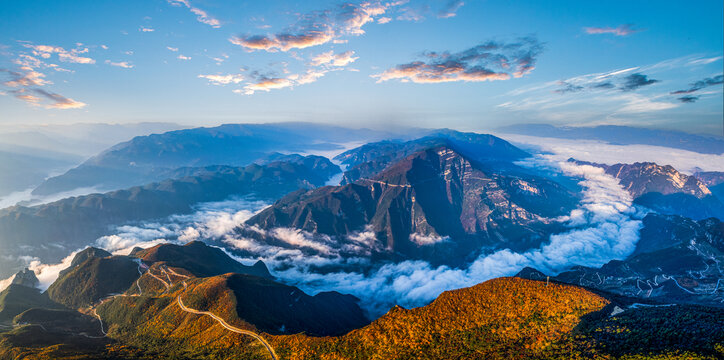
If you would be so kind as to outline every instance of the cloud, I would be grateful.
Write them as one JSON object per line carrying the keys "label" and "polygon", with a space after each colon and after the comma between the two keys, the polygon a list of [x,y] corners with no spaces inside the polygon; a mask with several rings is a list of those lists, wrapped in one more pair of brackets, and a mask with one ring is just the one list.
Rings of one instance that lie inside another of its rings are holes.
{"label": "cloud", "polygon": [[6,279],[0,280],[0,292],[4,290],[11,285],[15,277],[15,275],[13,275]]}
{"label": "cloud", "polygon": [[315,66],[325,65],[329,65],[338,67],[342,67],[347,65],[353,62],[359,58],[353,56],[355,51],[347,51],[342,53],[334,54],[333,51],[327,51],[329,52],[322,53],[312,58],[310,65]]}
{"label": "cloud", "polygon": [[713,77],[703,79],[691,84],[691,87],[688,89],[671,92],[671,94],[690,94],[698,91],[704,88],[717,85],[720,85],[724,83],[724,75],[720,74]]}
{"label": "cloud", "polygon": [[409,235],[409,240],[421,246],[431,245],[442,242],[451,240],[449,236],[444,236],[444,237],[432,235],[425,235],[417,233],[413,233]]}
{"label": "cloud", "polygon": [[378,24],[384,24],[388,23],[392,21],[392,18],[388,17],[381,17],[377,20]]}
{"label": "cloud", "polygon": [[450,18],[456,16],[457,10],[463,6],[464,2],[460,0],[452,0],[447,2],[444,8],[438,12],[437,17],[442,18]]}
{"label": "cloud", "polygon": [[621,86],[620,89],[624,91],[632,91],[644,86],[652,85],[660,80],[650,79],[646,75],[638,73],[633,74],[629,75],[624,78],[624,82]]}
{"label": "cloud", "polygon": [[584,30],[587,34],[612,34],[616,36],[627,36],[642,30],[633,29],[633,24],[625,24],[614,28],[610,27],[585,27]]}
{"label": "cloud", "polygon": [[289,79],[285,78],[268,78],[264,77],[256,82],[248,84],[245,86],[243,91],[239,90],[235,90],[235,92],[240,93],[247,95],[251,95],[258,91],[263,91],[268,92],[273,89],[278,89],[287,88],[293,86],[293,82]]}
{"label": "cloud", "polygon": [[152,32],[156,30],[152,28],[146,28],[148,27],[141,26],[139,29],[139,31],[144,32]]}
{"label": "cloud", "polygon": [[18,72],[7,69],[0,69],[0,72],[4,72],[10,75],[11,79],[3,83],[5,85],[9,87],[20,87],[39,86],[43,86],[49,84],[53,84],[49,81],[44,79],[45,78],[45,74],[39,72],[29,67],[25,66],[21,68],[22,72]]}
{"label": "cloud", "polygon": [[59,272],[70,267],[73,259],[78,252],[77,250],[66,257],[58,264],[43,264],[40,260],[36,259],[30,261],[28,268],[34,272],[39,281],[39,286],[40,290],[44,291],[59,277]]}
{"label": "cloud", "polygon": [[49,109],[77,109],[85,107],[87,104],[63,96],[59,94],[36,88],[23,88],[21,89],[8,91],[13,94],[15,98],[22,100],[34,106],[40,106]]}
{"label": "cloud", "polygon": [[515,77],[521,77],[534,69],[537,56],[541,53],[543,48],[535,37],[525,37],[511,43],[487,42],[457,53],[441,52],[426,52],[424,61],[416,61],[396,66],[378,74],[372,75],[378,83],[391,80],[410,81],[416,83],[433,83],[462,81],[471,82],[506,80]]}
{"label": "cloud", "polygon": [[180,50],[177,48],[167,46],[166,48],[171,51],[173,52],[177,52]]}
{"label": "cloud", "polygon": [[241,74],[232,74],[220,75],[198,75],[199,78],[204,78],[208,80],[212,84],[217,85],[238,84],[244,80],[244,76]]}
{"label": "cloud", "polygon": [[48,91],[41,89],[33,89],[32,91],[36,94],[40,95],[46,99],[51,101],[51,103],[44,105],[44,107],[54,109],[76,109],[85,107],[87,104],[65,97],[59,94]]}
{"label": "cloud", "polygon": [[170,5],[177,6],[183,6],[189,9],[193,14],[197,15],[197,21],[208,25],[214,28],[220,28],[221,24],[219,20],[211,16],[206,12],[196,7],[192,6],[188,0],[167,0]]}
{"label": "cloud", "polygon": [[177,57],[178,59],[183,60],[189,60],[192,58],[187,56],[186,56],[182,54],[179,54]]}
{"label": "cloud", "polygon": [[279,51],[288,51],[294,49],[302,49],[328,43],[345,36],[358,36],[364,34],[363,26],[374,21],[376,16],[383,15],[392,4],[376,2],[366,2],[361,4],[346,3],[320,11],[316,11],[301,15],[297,22],[283,31],[273,34],[259,35],[261,34],[234,36],[228,40],[234,44],[245,48],[251,51],[262,50],[270,52]]}
{"label": "cloud", "polygon": [[699,98],[699,96],[695,96],[688,95],[677,98],[677,100],[683,103],[692,103],[696,102]]}
{"label": "cloud", "polygon": [[106,60],[105,63],[112,66],[120,67],[129,69],[134,67],[135,66],[125,61],[119,62],[113,62],[109,60]]}
{"label": "cloud", "polygon": [[23,46],[32,49],[33,54],[44,59],[49,59],[52,54],[57,54],[60,61],[81,64],[95,64],[95,60],[91,58],[79,55],[82,54],[88,53],[88,48],[78,48],[67,50],[61,47],[48,45],[36,45],[29,43],[24,43]]}
{"label": "cloud", "polygon": [[256,81],[246,84],[243,89],[236,89],[232,91],[239,94],[252,95],[258,91],[268,92],[277,89],[292,88],[295,86],[313,83],[326,74],[330,70],[320,69],[308,69],[305,73],[299,74],[291,74],[285,77],[267,76],[259,76]]}
{"label": "cloud", "polygon": [[552,91],[556,93],[563,94],[581,92],[585,90],[609,90],[617,87],[614,82],[619,83],[618,89],[622,91],[633,91],[645,86],[659,82],[659,80],[649,79],[648,76],[640,73],[635,73],[624,76],[623,75],[638,68],[630,68],[628,69],[620,70],[607,73],[586,75],[558,81],[557,84],[559,88]]}

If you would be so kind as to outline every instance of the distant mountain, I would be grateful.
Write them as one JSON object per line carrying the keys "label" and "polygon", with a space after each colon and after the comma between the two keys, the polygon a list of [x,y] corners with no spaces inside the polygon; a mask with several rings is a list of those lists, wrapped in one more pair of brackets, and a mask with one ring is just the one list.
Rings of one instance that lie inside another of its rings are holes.
{"label": "distant mountain", "polygon": [[660,213],[686,216],[698,220],[713,217],[724,219],[724,202],[709,189],[706,184],[695,176],[688,176],[679,172],[668,164],[664,166],[648,162],[629,164],[622,164],[606,165],[580,161],[575,162],[579,164],[585,164],[603,168],[606,173],[618,179],[620,183],[632,196],[636,204],[641,205]]}
{"label": "distant mountain", "polygon": [[[223,166],[179,170],[181,178],[102,194],[95,194],[65,199],[52,203],[31,207],[17,206],[0,210],[0,246],[3,250],[3,255],[10,257],[31,254],[46,262],[58,262],[63,254],[93,243],[98,238],[108,234],[112,225],[121,225],[135,221],[158,219],[174,214],[190,213],[194,205],[201,202],[220,201],[233,196],[254,195],[259,199],[271,201],[300,188],[308,189],[323,185],[330,173],[339,172],[339,168],[323,157],[308,157],[289,162],[272,162],[265,165],[253,164],[243,168]],[[0,262],[0,277],[9,276],[19,266],[10,260]]]}
{"label": "distant mountain", "polygon": [[136,137],[129,141],[115,145],[65,173],[47,180],[32,192],[37,195],[44,195],[86,187],[96,187],[106,189],[117,189],[161,180],[169,177],[169,172],[180,167],[200,167],[214,165],[245,166],[273,152],[304,152],[336,149],[341,147],[337,143],[344,143],[382,137],[383,133],[362,129],[351,129],[333,126],[308,123],[280,123],[278,124],[230,124],[209,128],[194,128]]}
{"label": "distant mountain", "polygon": [[582,140],[583,139],[604,141],[613,144],[620,145],[641,144],[676,148],[706,154],[724,154],[724,138],[718,137],[708,137],[670,130],[662,130],[624,126],[606,125],[591,127],[557,127],[545,124],[518,124],[498,128],[498,132],[532,136]]}
{"label": "distant mountain", "polygon": [[4,148],[0,145],[0,201],[5,196],[11,193],[26,190],[41,183],[54,172],[64,171],[82,161],[82,158],[76,156],[59,153],[51,153],[39,154],[31,149],[15,148]]}
{"label": "distant mountain", "polygon": [[425,137],[408,141],[398,141],[390,140],[366,144],[338,155],[335,159],[348,167],[341,184],[351,183],[360,178],[370,177],[380,172],[390,165],[424,149],[442,146],[448,147],[473,160],[480,162],[490,161],[497,162],[510,162],[530,156],[528,153],[495,136],[485,134],[465,133],[445,129],[433,131]]}
{"label": "distant mountain", "polygon": [[[621,260],[613,260],[599,268],[592,268],[579,266],[550,278],[562,282],[594,288],[626,296],[643,299],[654,299],[660,302],[707,304],[720,307],[724,298],[724,289],[720,285],[720,279],[724,278],[724,274],[718,265],[724,261],[724,223],[715,219],[696,221],[681,217],[649,214],[644,219],[639,241],[634,252],[629,258]],[[541,274],[529,270],[519,276],[536,279],[541,279]]]}
{"label": "distant mountain", "polygon": [[0,148],[9,147],[21,147],[52,154],[57,153],[71,154],[83,158],[89,157],[111,146],[131,139],[135,137],[187,128],[187,126],[172,123],[156,122],[142,122],[140,123],[117,124],[103,123],[80,123],[70,124],[14,125],[4,128],[0,124]]}
{"label": "distant mountain", "polygon": [[[238,229],[244,236],[255,237],[266,236],[248,226],[266,229],[289,227],[335,238],[335,246],[342,247],[346,244],[365,247],[367,252],[388,258],[423,259],[436,263],[458,264],[486,249],[504,247],[520,251],[539,245],[550,232],[561,226],[554,218],[568,213],[577,203],[577,196],[553,181],[521,171],[516,173],[512,164],[506,165],[500,173],[495,166],[482,164],[462,155],[449,147],[439,146],[419,151],[386,167],[383,171],[369,178],[361,178],[353,183],[336,187],[327,187],[292,193],[247,221],[246,226]],[[372,234],[373,239],[360,244],[353,239],[363,232]],[[268,237],[263,241],[275,241]]]}

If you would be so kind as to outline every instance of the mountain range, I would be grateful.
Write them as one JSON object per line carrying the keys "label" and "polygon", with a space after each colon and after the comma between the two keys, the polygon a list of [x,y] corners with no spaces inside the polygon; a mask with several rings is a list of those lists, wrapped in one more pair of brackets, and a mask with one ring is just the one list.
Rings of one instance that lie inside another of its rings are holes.
{"label": "mountain range", "polygon": [[[15,206],[0,210],[0,276],[14,275],[0,285],[0,358],[42,359],[216,359],[237,358],[310,359],[427,358],[431,359],[586,358],[720,358],[724,356],[724,311],[721,264],[724,260],[724,207],[720,201],[724,175],[714,171],[685,174],[671,166],[656,163],[604,164],[571,160],[558,170],[531,161],[531,154],[496,136],[445,130],[416,130],[397,140],[394,134],[301,124],[269,124],[190,129],[139,137],[114,147],[38,189],[51,192],[85,183],[126,189],[75,197],[37,206]],[[209,239],[201,232],[191,240],[166,234],[123,253],[100,248],[99,238],[115,234],[119,227],[145,224],[160,229],[196,211],[202,204],[232,199],[255,200],[270,205],[243,219],[229,218],[223,234]],[[607,241],[620,220],[638,230],[626,249],[598,263],[561,259],[570,264],[555,274],[519,265],[555,242],[570,237],[570,247]],[[391,296],[387,291],[415,293],[420,299],[412,309],[394,305],[376,313],[368,308],[370,299]],[[471,264],[490,254],[509,254],[514,262],[506,266],[507,276],[476,283],[490,276],[470,272],[504,273],[494,260],[473,268]],[[56,263],[75,250],[46,289],[50,275],[38,263]],[[330,159],[307,152],[333,150],[371,139]],[[608,209],[611,201],[616,214],[601,225],[596,217]],[[398,277],[374,277],[405,267],[413,270]],[[583,175],[563,172],[565,166],[575,166]],[[331,276],[341,288],[325,284]],[[353,295],[332,290],[349,289]]]}

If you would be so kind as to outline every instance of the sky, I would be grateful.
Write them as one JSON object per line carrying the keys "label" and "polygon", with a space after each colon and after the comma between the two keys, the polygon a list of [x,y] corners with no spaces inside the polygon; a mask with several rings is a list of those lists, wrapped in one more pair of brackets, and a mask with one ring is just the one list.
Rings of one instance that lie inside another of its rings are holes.
{"label": "sky", "polygon": [[169,0],[87,1],[24,1],[2,1],[0,12],[0,125],[35,124],[171,122],[203,126],[236,122],[314,121],[348,126],[382,128],[389,126],[451,127],[463,130],[484,130],[517,123],[545,123],[576,126],[611,124],[674,129],[720,136],[723,122],[722,65],[724,33],[722,1],[698,1],[695,6],[677,1],[572,1],[394,0],[378,2]]}

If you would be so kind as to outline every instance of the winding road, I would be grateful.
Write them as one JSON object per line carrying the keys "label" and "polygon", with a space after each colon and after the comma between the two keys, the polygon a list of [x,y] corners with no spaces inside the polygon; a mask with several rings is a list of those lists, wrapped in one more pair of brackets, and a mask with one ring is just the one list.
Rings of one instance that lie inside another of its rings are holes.
{"label": "winding road", "polygon": [[[180,295],[177,298],[177,303],[182,310],[189,313],[201,315],[205,315],[209,316],[221,324],[226,329],[233,332],[250,336],[262,343],[268,351],[272,359],[277,360],[278,358],[273,349],[271,345],[262,337],[256,333],[250,331],[237,328],[226,323],[223,319],[212,313],[207,311],[201,311],[189,308],[184,305]],[[184,292],[186,291],[187,285],[185,281],[183,281],[184,288]]]}

